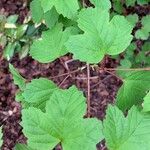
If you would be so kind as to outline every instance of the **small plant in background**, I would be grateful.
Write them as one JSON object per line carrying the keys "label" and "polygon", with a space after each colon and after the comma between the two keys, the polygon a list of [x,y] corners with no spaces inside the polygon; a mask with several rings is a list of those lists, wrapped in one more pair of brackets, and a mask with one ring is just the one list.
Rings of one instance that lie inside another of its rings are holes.
{"label": "small plant in background", "polygon": [[135,35],[136,38],[138,39],[147,40],[149,36],[150,30],[149,25],[150,27],[150,15],[146,15],[148,16],[143,17],[141,21],[142,27],[142,28],[137,31]]}
{"label": "small plant in background", "polygon": [[[63,150],[96,150],[96,144],[105,139],[108,150],[141,150],[141,146],[146,150],[150,150],[150,136],[149,132],[150,126],[150,92],[150,69],[144,67],[148,67],[150,63],[149,54],[150,47],[149,40],[149,28],[150,16],[146,16],[141,19],[136,14],[132,14],[123,16],[124,12],[124,6],[132,6],[136,3],[140,5],[146,4],[150,1],[142,1],[138,0],[132,1],[121,1],[113,0],[113,6],[109,0],[90,0],[92,7],[84,8],[78,0],[63,1],[53,0],[33,0],[30,6],[33,20],[36,24],[35,26],[26,24],[20,26],[16,25],[17,16],[13,16],[3,19],[6,21],[2,25],[5,31],[1,36],[4,41],[4,55],[8,60],[13,56],[15,52],[19,52],[23,50],[24,54],[22,58],[27,55],[28,51],[31,57],[41,63],[49,63],[69,53],[73,54],[73,60],[78,60],[86,65],[76,71],[82,71],[83,68],[87,70],[87,98],[74,85],[67,89],[62,89],[52,81],[46,78],[39,78],[28,81],[20,75],[20,73],[10,63],[9,68],[13,76],[14,82],[20,89],[16,95],[16,100],[22,103],[22,120],[21,124],[24,135],[28,138],[27,145],[23,144],[17,144],[14,150],[53,150],[59,143]],[[91,78],[90,70],[93,66],[100,71],[103,71],[113,75],[123,83],[118,91],[114,105],[108,105],[105,119],[101,121],[95,118],[91,118],[90,83]],[[105,58],[109,56],[120,61],[120,66],[116,68],[108,68],[103,65]],[[137,51],[136,39],[143,40],[143,45],[141,49]],[[141,29],[134,30],[139,21],[142,25]],[[44,29],[39,34],[38,29],[41,29],[44,24]],[[112,71],[117,71],[118,76],[111,72]],[[38,38],[33,36],[38,32]],[[109,11],[113,7],[114,12]],[[27,50],[22,49],[27,46]]]}
{"label": "small plant in background", "polygon": [[8,60],[9,60],[13,57],[15,53],[17,53],[19,54],[19,58],[21,59],[27,56],[27,55],[29,51],[30,45],[31,45],[33,40],[38,32],[38,28],[35,28],[33,24],[31,22],[31,24],[26,20],[24,24],[21,24],[17,23],[18,17],[18,15],[12,15],[8,17],[6,17],[3,15],[1,15],[0,18],[0,46],[4,49],[3,53],[3,57]]}

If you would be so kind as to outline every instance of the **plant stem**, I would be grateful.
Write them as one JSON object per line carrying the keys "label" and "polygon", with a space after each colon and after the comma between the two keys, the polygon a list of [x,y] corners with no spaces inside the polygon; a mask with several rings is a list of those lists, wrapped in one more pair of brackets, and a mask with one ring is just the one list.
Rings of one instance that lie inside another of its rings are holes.
{"label": "plant stem", "polygon": [[91,108],[90,103],[91,105],[90,100],[90,66],[91,65],[87,64],[87,91],[88,89],[87,98],[87,117],[89,118],[91,114],[91,111],[90,106]]}
{"label": "plant stem", "polygon": [[[123,71],[150,71],[150,68],[104,68],[104,70],[111,71],[120,71],[118,70]],[[101,68],[100,67],[100,69],[101,69]],[[102,68],[102,70],[103,70],[103,69]]]}
{"label": "plant stem", "polygon": [[72,74],[83,70],[87,67],[84,66],[82,67],[77,69],[70,72],[69,72],[55,76],[49,78],[52,79],[59,78],[60,77]]}
{"label": "plant stem", "polygon": [[69,75],[67,75],[59,85],[60,88],[66,80],[71,76]]}

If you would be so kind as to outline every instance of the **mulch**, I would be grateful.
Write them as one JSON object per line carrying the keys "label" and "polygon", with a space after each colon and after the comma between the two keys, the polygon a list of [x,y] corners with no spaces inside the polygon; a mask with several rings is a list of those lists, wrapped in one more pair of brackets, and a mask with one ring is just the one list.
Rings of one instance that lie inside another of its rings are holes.
{"label": "mulch", "polygon": [[[13,83],[12,76],[8,70],[8,66],[9,62],[3,59],[2,54],[2,48],[0,48],[0,126],[3,125],[3,129],[4,137],[3,135],[4,142],[1,150],[12,150],[17,142],[24,143],[26,142],[26,139],[22,133],[22,129],[20,125],[21,117],[21,104],[15,101],[15,94],[18,89]],[[115,97],[119,87],[121,86],[121,82],[114,76],[106,72],[98,70],[97,68],[90,68],[90,72],[92,79],[90,80],[91,92],[91,117],[96,117],[99,119],[103,120],[105,116],[105,112],[108,104],[114,103]],[[69,69],[66,68],[65,62],[66,62],[72,59],[72,55],[68,54],[62,57],[51,63],[47,64],[41,64],[34,60],[29,56],[21,60],[20,61],[16,54],[10,62],[18,69],[22,76],[26,78],[29,81],[35,78],[44,77],[50,79],[55,76],[62,74],[67,73],[82,67],[86,65],[78,61],[71,61],[67,64]],[[74,73],[69,76],[65,75],[60,77],[56,77],[52,79],[56,84],[62,88],[67,88],[75,84],[78,88],[84,92],[85,96],[87,96],[87,73],[86,68],[84,70]],[[0,11],[7,15],[14,14],[19,14],[19,22],[22,22],[28,13],[27,2],[24,5],[25,0],[19,1],[21,0],[0,0]],[[149,8],[145,7],[141,10],[138,5],[138,8],[129,8],[128,12],[136,12],[140,15],[144,15],[150,12]],[[105,67],[115,67],[119,63],[114,60],[106,56],[105,63]],[[97,144],[97,150],[106,150],[104,142]],[[58,146],[57,150],[60,148]]]}

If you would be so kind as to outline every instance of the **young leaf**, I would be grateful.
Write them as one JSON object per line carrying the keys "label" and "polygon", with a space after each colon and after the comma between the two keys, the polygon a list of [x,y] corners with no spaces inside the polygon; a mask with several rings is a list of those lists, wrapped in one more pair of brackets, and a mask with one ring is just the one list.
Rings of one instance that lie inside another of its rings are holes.
{"label": "young leaf", "polygon": [[53,1],[47,0],[40,0],[41,2],[41,6],[43,9],[44,13],[45,13],[50,10],[52,9],[53,5]]}
{"label": "young leaf", "polygon": [[138,21],[138,15],[136,14],[132,14],[134,15],[130,15],[126,16],[126,18],[131,24],[131,25],[135,26]]}
{"label": "young leaf", "polygon": [[144,97],[143,110],[145,112],[149,112],[150,110],[150,92]]}
{"label": "young leaf", "polygon": [[141,71],[135,72],[135,71],[131,73],[130,73],[128,77],[127,77],[123,80],[123,84],[119,90],[117,94],[117,99],[116,103],[119,108],[124,111],[127,109],[131,108],[134,105],[142,103],[142,100],[146,93],[146,91],[150,89],[150,83],[149,85],[150,79],[150,72],[148,71]]}
{"label": "young leaf", "polygon": [[111,8],[111,4],[110,0],[90,0],[93,5],[94,3],[95,7],[97,7],[103,10],[109,10]]}
{"label": "young leaf", "polygon": [[116,12],[120,14],[124,13],[123,12],[123,8],[124,10],[122,1],[118,0],[112,0],[113,2],[113,7]]}
{"label": "young leaf", "polygon": [[44,12],[46,12],[52,8],[54,5],[58,13],[63,15],[63,16],[71,19],[75,17],[77,14],[77,12],[79,8],[78,0],[52,0],[54,1],[48,0],[41,0],[41,4],[43,8]]}
{"label": "young leaf", "polygon": [[130,43],[132,39],[131,30],[132,32],[132,27],[130,24],[124,17],[120,16],[115,16],[110,22],[109,19],[109,12],[105,10],[101,11],[97,8],[89,8],[87,9],[82,11],[79,16],[78,25],[84,32],[84,34],[77,35],[73,36],[71,36],[66,44],[68,51],[72,52],[74,54],[74,58],[83,61],[90,63],[96,63],[100,62],[103,58],[105,54],[114,55],[116,55],[122,52],[127,48]]}
{"label": "young leaf", "polygon": [[82,93],[78,91],[75,87],[72,87],[67,90],[61,90],[55,91],[47,102],[46,107],[46,113],[44,113],[39,110],[35,108],[24,109],[22,115],[22,120],[23,130],[24,134],[28,137],[28,142],[29,146],[36,149],[36,148],[40,148],[40,150],[48,150],[53,149],[60,141],[63,148],[63,150],[71,150],[69,149],[76,150],[92,150],[96,149],[96,145],[99,141],[103,139],[102,129],[102,125],[101,122],[96,119],[83,119],[83,115],[85,114],[86,108],[86,103],[85,98]]}
{"label": "young leaf", "polygon": [[19,86],[20,89],[23,90],[25,89],[26,83],[25,84],[26,81],[19,73],[13,66],[14,65],[9,64],[9,68],[11,73],[13,76],[14,83]]}
{"label": "young leaf", "polygon": [[126,0],[126,3],[127,7],[132,6],[134,6],[136,1],[137,0]]}
{"label": "young leaf", "polygon": [[7,21],[7,23],[14,24],[17,22],[19,16],[17,15],[10,15],[12,16],[8,16]]}
{"label": "young leaf", "polygon": [[[128,59],[124,59],[120,61],[120,66],[116,68],[121,69],[123,69],[128,68],[126,69],[131,68],[132,64]],[[118,69],[117,74],[123,78],[124,78],[128,75],[126,74],[121,70],[119,70]]]}
{"label": "young leaf", "polygon": [[109,150],[141,150],[141,148],[142,146],[144,150],[146,150],[150,149],[150,130],[149,132],[150,124],[150,115],[145,115],[140,112],[139,111],[135,106],[131,108],[129,112],[128,111],[128,116],[125,118],[121,110],[120,110],[115,106],[109,106],[106,113],[106,118],[104,121],[104,134],[106,141],[106,145],[107,145]]}
{"label": "young leaf", "polygon": [[0,149],[1,147],[3,142],[2,137],[3,136],[2,131],[2,127],[0,127]]}
{"label": "young leaf", "polygon": [[42,21],[44,13],[43,9],[41,5],[41,0],[33,0],[30,5],[31,12],[32,16],[34,22],[39,23]]}
{"label": "young leaf", "polygon": [[54,7],[50,10],[48,11],[44,14],[44,16],[45,22],[47,26],[51,29],[56,23],[57,22],[58,22],[59,15]]}
{"label": "young leaf", "polygon": [[150,50],[150,42],[145,42],[143,46],[142,47],[142,51],[140,51],[136,56],[136,60],[135,58],[136,63],[144,64],[144,66],[149,66],[150,64],[150,58],[149,54]]}
{"label": "young leaf", "polygon": [[133,61],[134,51],[136,48],[136,43],[134,42],[130,44],[127,48],[125,52],[125,58],[127,58],[131,60],[129,61]]}
{"label": "young leaf", "polygon": [[31,46],[30,55],[35,59],[42,63],[47,63],[53,61],[59,57],[64,55],[68,52],[64,44],[68,39],[70,35],[74,34],[73,28],[72,27],[68,28],[67,27],[65,31],[63,31],[63,28],[61,24],[58,24],[53,28],[49,30],[44,32],[42,35],[42,39],[40,40],[34,41],[33,45]]}
{"label": "young leaf", "polygon": [[148,4],[149,1],[150,3],[150,0],[137,0],[137,3],[140,5]]}
{"label": "young leaf", "polygon": [[135,35],[137,39],[140,39],[147,40],[150,34],[149,35],[150,31],[150,15],[148,15],[142,18],[142,25],[143,27],[137,31]]}
{"label": "young leaf", "polygon": [[18,144],[16,145],[14,150],[36,150],[38,149],[33,149],[28,146],[24,144]]}
{"label": "young leaf", "polygon": [[7,46],[5,48],[3,54],[4,58],[8,60],[9,61],[13,56],[15,51],[16,45],[16,43],[13,43],[9,42]]}
{"label": "young leaf", "polygon": [[[35,23],[39,23],[43,21],[41,20],[45,20],[46,25],[50,28],[51,28],[55,25],[58,20],[59,15],[54,7],[53,6],[50,10],[49,5],[50,4],[45,5],[45,8],[49,7],[48,8],[48,10],[44,12],[45,9],[42,8],[42,5],[44,1],[38,0],[33,0],[30,5],[31,10],[32,18]],[[50,1],[49,1],[50,3],[52,2]]]}
{"label": "young leaf", "polygon": [[37,103],[41,102],[40,103],[48,101],[50,97],[54,91],[54,89],[55,91],[57,87],[56,86],[53,82],[47,79],[43,78],[38,78],[40,79],[35,79],[31,81],[32,82],[27,84],[25,90],[24,88],[23,97],[24,97],[26,102],[33,103]]}

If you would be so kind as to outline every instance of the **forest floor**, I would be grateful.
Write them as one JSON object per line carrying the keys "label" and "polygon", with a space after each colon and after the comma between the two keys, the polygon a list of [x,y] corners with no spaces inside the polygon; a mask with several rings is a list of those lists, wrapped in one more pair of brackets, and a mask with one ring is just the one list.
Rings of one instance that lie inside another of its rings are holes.
{"label": "forest floor", "polygon": [[[51,79],[58,85],[62,88],[67,88],[71,86],[71,85],[75,85],[85,93],[85,96],[87,96],[87,70],[86,68],[81,71],[74,72],[74,70],[78,70],[76,69],[81,68],[86,65],[77,61],[70,61],[73,57],[69,54],[62,57],[51,63],[47,64],[41,64],[34,60],[30,56],[20,60],[16,54],[10,62],[18,69],[22,76],[26,78],[29,82],[32,78],[45,77]],[[15,101],[15,94],[18,89],[13,83],[12,76],[8,70],[8,66],[9,62],[2,57],[2,48],[0,48],[0,126],[3,125],[4,141],[2,148],[2,150],[12,150],[17,142],[25,143],[26,139],[22,133],[22,129],[19,124],[21,120],[21,104]],[[92,117],[96,117],[102,120],[105,116],[105,112],[107,105],[114,102],[116,94],[118,89],[122,85],[119,79],[112,75],[113,72],[109,73],[104,71],[101,71],[94,67],[90,69],[90,77],[91,75],[90,84],[91,116]],[[28,8],[24,5],[22,1],[18,0],[0,0],[0,12],[5,11],[6,15],[15,14],[19,14],[19,22],[22,22],[24,18],[28,12]],[[119,63],[114,60],[106,57],[104,65],[105,67],[112,68],[116,67]],[[97,145],[98,150],[106,150],[105,144],[101,143]],[[146,9],[142,11],[135,10],[139,8],[135,8],[127,11],[136,11],[139,13],[148,13]],[[70,62],[67,69],[65,64],[66,62]],[[64,76],[57,77],[62,74]]]}

